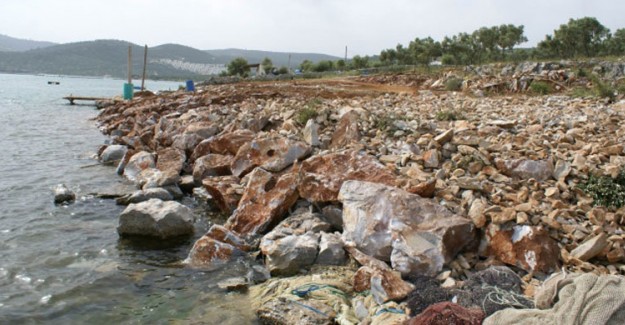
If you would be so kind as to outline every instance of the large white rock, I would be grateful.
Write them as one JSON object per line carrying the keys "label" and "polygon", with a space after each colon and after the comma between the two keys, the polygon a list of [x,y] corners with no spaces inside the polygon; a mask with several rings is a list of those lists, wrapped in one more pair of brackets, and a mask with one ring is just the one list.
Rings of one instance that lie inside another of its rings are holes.
{"label": "large white rock", "polygon": [[390,261],[393,268],[405,275],[416,272],[420,274],[433,275],[441,271],[444,263],[448,262],[461,250],[475,239],[475,229],[471,220],[455,215],[431,199],[424,198],[397,188],[375,183],[356,181],[346,181],[341,188],[338,198],[343,204],[343,220],[344,226],[343,239],[347,246],[354,246],[366,254],[384,261]]}
{"label": "large white rock", "polygon": [[74,192],[69,189],[65,184],[59,184],[53,189],[54,193],[54,202],[55,204],[59,204],[74,201],[76,196]]}
{"label": "large white rock", "polygon": [[101,153],[100,157],[100,161],[105,164],[112,164],[117,162],[121,160],[129,149],[123,145],[110,145]]}
{"label": "large white rock", "polygon": [[165,202],[158,199],[151,199],[147,201],[135,204],[131,204],[120,214],[119,221],[118,232],[121,236],[128,235],[156,237],[165,239],[178,236],[189,235],[193,233],[193,228],[194,216],[191,209],[175,201],[169,201]]}

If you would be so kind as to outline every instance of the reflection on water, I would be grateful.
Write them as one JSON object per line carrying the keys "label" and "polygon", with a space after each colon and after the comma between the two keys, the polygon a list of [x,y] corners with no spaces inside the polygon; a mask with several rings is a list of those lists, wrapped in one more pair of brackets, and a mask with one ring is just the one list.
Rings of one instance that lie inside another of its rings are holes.
{"label": "reflection on water", "polygon": [[[0,323],[91,323],[95,324],[192,323],[248,324],[255,322],[247,297],[239,293],[227,293],[215,285],[222,279],[245,275],[247,261],[237,261],[225,268],[209,272],[187,268],[182,264],[193,242],[206,231],[211,221],[189,198],[183,202],[196,209],[199,216],[194,237],[172,242],[132,241],[119,238],[116,231],[118,214],[124,209],[111,200],[96,198],[92,193],[108,193],[129,190],[129,185],[115,175],[115,167],[97,165],[93,158],[98,146],[107,140],[97,129],[92,119],[98,114],[95,109],[85,106],[69,106],[60,98],[71,93],[89,96],[111,96],[120,94],[123,81],[54,77],[62,83],[58,86],[50,87],[45,76],[0,75],[0,84],[13,86],[0,91],[0,146],[4,158],[0,166],[0,304]],[[51,188],[59,183],[66,183],[78,196],[74,205],[54,206]],[[178,83],[147,83],[153,89],[177,89]]]}

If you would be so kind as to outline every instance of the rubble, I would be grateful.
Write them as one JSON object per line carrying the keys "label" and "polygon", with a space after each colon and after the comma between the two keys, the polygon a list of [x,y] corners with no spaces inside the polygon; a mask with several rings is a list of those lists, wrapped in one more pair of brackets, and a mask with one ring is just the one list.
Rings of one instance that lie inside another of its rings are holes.
{"label": "rubble", "polygon": [[[114,144],[128,147],[117,169],[144,189],[160,187],[171,192],[191,192],[194,185],[206,188],[208,206],[220,210],[227,221],[198,240],[189,254],[188,264],[202,267],[222,265],[233,257],[260,254],[265,260],[280,257],[269,247],[280,248],[289,259],[307,258],[296,266],[284,266],[291,273],[315,263],[340,264],[345,256],[360,263],[343,292],[371,290],[370,302],[390,304],[410,300],[414,275],[437,277],[433,285],[451,290],[459,289],[476,273],[495,265],[509,264],[522,281],[523,294],[532,295],[546,275],[563,267],[568,272],[625,274],[622,224],[625,212],[613,207],[593,207],[594,199],[579,188],[592,174],[616,177],[625,164],[625,154],[620,140],[625,134],[625,102],[613,103],[594,98],[573,98],[565,91],[580,81],[566,63],[545,62],[475,68],[465,76],[462,92],[442,92],[445,81],[458,75],[450,72],[435,76],[405,74],[365,76],[291,82],[248,82],[232,85],[209,85],[192,94],[178,92],[115,103],[103,109],[97,120],[104,133],[112,135]],[[322,216],[323,230],[283,233],[257,251],[262,235],[284,230],[274,228],[301,205]],[[283,298],[267,303],[261,318],[288,323],[297,319],[283,319],[281,312],[298,310],[302,317],[318,317]],[[303,126],[294,120],[298,110],[314,99],[318,115]],[[549,82],[558,93],[544,96],[527,95],[533,81]],[[360,298],[357,305],[347,302],[359,319],[373,320],[370,307]],[[336,322],[341,310],[309,303],[327,312],[321,321]],[[220,157],[220,164],[204,164],[207,156]],[[600,70],[615,72],[612,64]]]}

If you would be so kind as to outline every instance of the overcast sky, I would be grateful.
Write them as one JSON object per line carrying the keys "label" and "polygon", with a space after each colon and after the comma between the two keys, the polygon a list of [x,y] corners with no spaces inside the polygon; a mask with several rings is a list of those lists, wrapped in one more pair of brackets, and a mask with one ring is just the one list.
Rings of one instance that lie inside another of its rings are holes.
{"label": "overcast sky", "polygon": [[595,17],[612,31],[625,27],[625,1],[621,0],[376,0],[135,0],[0,0],[0,33],[14,37],[63,43],[99,39],[119,39],[152,46],[168,43],[176,43],[204,49],[236,48],[293,52],[316,52],[342,56],[347,45],[349,56],[377,54],[383,49],[393,47],[399,43],[406,44],[412,39],[430,36],[439,41],[443,36],[472,31],[480,27],[509,23],[525,26],[525,33],[529,40],[524,46],[533,46],[570,18]]}

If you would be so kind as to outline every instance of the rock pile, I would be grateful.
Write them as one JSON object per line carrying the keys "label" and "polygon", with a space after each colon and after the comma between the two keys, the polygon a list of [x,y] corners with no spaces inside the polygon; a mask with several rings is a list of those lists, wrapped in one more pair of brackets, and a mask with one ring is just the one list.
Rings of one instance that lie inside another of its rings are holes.
{"label": "rock pile", "polygon": [[[141,97],[105,108],[98,118],[102,130],[111,136],[116,144],[128,147],[117,169],[144,191],[132,197],[167,197],[149,190],[162,187],[174,198],[182,194],[181,188],[202,187],[210,194],[209,204],[229,216],[225,225],[214,225],[193,247],[186,262],[197,267],[215,267],[233,258],[259,251],[272,275],[294,275],[316,264],[345,265],[349,256],[360,265],[350,273],[351,286],[341,292],[368,292],[375,308],[404,300],[415,288],[414,275],[433,277],[445,288],[458,288],[476,272],[494,265],[508,265],[521,276],[523,293],[530,297],[545,276],[563,267],[571,271],[625,274],[624,228],[625,211],[592,206],[592,199],[577,187],[592,174],[616,175],[625,162],[622,138],[625,134],[625,103],[609,105],[599,100],[554,96],[532,97],[525,96],[477,97],[397,86],[365,83],[346,80],[257,83],[207,86],[193,94],[179,92],[159,96]],[[472,323],[481,321],[481,312],[452,305],[434,305],[420,319],[436,318],[435,313]],[[258,315],[275,322],[289,324],[278,311],[282,308],[297,309],[302,302],[282,297],[262,302]],[[311,302],[323,315],[301,310],[308,317],[326,316],[318,323],[335,322],[342,312]],[[360,313],[369,318],[370,303],[340,300],[355,310],[346,319]],[[312,106],[316,112],[303,123],[297,120]],[[406,304],[387,306],[408,315]]]}

